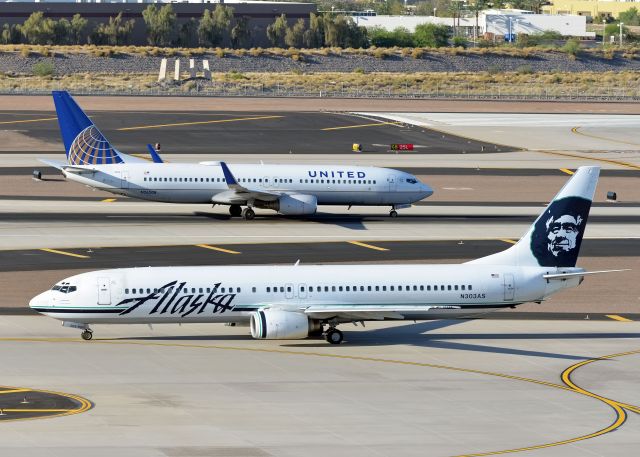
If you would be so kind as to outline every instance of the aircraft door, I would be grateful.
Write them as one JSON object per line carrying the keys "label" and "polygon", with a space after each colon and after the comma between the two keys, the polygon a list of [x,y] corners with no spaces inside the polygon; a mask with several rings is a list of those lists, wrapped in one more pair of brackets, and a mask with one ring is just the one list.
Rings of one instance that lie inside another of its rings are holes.
{"label": "aircraft door", "polygon": [[387,180],[389,187],[389,191],[392,192],[396,191],[396,181],[395,176],[391,175],[389,175],[387,179]]}
{"label": "aircraft door", "polygon": [[513,274],[507,273],[503,275],[504,279],[504,301],[510,301],[514,300],[515,290],[514,278]]}
{"label": "aircraft door", "polygon": [[292,299],[294,294],[293,289],[294,291],[294,285],[291,283],[287,283],[289,284],[285,284],[285,298],[288,299]]}
{"label": "aircraft door", "polygon": [[97,278],[98,296],[98,305],[111,305],[111,297],[110,278],[102,277]]}
{"label": "aircraft door", "polygon": [[298,285],[298,298],[303,299],[307,298],[307,285],[302,283]]}

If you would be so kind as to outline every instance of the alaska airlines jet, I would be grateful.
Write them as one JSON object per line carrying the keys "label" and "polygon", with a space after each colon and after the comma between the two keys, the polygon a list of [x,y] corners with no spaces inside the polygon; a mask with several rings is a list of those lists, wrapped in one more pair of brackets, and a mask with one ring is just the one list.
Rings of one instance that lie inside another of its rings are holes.
{"label": "alaska airlines jet", "polygon": [[588,272],[575,267],[599,173],[599,167],[581,167],[533,224],[522,239],[507,250],[460,265],[328,265],[189,267],[154,267],[105,270],[80,274],[60,281],[54,287],[30,300],[30,308],[61,321],[65,326],[83,329],[82,337],[87,341],[93,336],[89,324],[114,323],[249,323],[252,337],[266,339],[299,339],[324,333],[328,343],[339,344],[343,339],[343,333],[336,328],[338,324],[370,320],[399,319],[422,320],[472,316],[529,302],[541,302],[556,292],[579,285],[585,276],[603,271]]}
{"label": "alaska airlines jet", "polygon": [[204,162],[197,164],[164,163],[155,150],[149,146],[153,162],[122,153],[114,148],[68,93],[55,91],[53,97],[67,157],[67,163],[46,160],[42,161],[61,170],[67,178],[94,188],[120,195],[152,201],[179,203],[203,203],[228,205],[230,214],[250,220],[256,216],[253,208],[272,209],[283,215],[310,215],[316,212],[318,205],[346,205],[391,206],[390,217],[397,217],[397,209],[409,207],[412,203],[428,197],[434,193],[432,189],[412,175],[398,170],[370,167],[325,165],[239,164],[228,165],[223,162]]}

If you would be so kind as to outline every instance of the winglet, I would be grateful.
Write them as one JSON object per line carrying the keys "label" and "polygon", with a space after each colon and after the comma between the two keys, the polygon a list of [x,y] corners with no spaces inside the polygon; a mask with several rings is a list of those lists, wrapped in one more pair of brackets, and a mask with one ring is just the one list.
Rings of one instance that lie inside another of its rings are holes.
{"label": "winglet", "polygon": [[238,183],[236,179],[224,161],[221,161],[220,163],[226,182],[229,187],[238,185]]}
{"label": "winglet", "polygon": [[151,144],[147,144],[147,147],[152,159],[154,163],[164,163],[164,162],[159,155],[155,149]]}

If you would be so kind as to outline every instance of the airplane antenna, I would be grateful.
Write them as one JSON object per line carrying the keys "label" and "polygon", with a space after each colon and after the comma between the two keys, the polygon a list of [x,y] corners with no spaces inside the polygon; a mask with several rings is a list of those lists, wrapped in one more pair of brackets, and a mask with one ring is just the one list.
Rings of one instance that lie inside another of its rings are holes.
{"label": "airplane antenna", "polygon": [[300,262],[300,259],[299,259],[295,262],[294,266],[298,266]]}

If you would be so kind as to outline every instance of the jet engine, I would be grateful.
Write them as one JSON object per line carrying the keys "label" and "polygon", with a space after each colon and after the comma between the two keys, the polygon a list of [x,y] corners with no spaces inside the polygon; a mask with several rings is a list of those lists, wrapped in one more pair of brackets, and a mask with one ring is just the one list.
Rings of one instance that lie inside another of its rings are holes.
{"label": "jet engine", "polygon": [[255,206],[262,208],[274,210],[284,215],[307,215],[314,214],[317,209],[317,199],[314,195],[300,194],[293,194],[289,195],[282,195],[278,200],[270,202],[260,202],[256,201]]}
{"label": "jet engine", "polygon": [[322,330],[321,324],[316,321],[310,321],[308,317],[302,313],[288,311],[267,309],[263,311],[257,311],[252,314],[250,318],[250,327],[252,337],[256,339],[302,339],[307,337],[311,333],[315,333]]}

